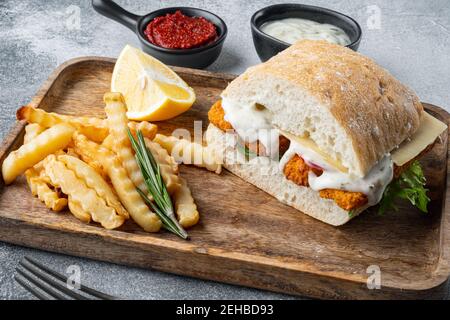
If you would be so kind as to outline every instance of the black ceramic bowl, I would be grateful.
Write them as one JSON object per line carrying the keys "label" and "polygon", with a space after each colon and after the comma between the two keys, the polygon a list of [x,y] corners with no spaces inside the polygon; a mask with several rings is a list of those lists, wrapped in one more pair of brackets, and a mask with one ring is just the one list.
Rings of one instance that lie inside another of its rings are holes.
{"label": "black ceramic bowl", "polygon": [[361,28],[357,22],[350,17],[338,12],[328,9],[319,7],[300,4],[278,4],[262,8],[254,14],[251,19],[251,28],[253,37],[254,45],[259,56],[263,62],[280,52],[288,48],[290,44],[277,39],[261,31],[260,28],[263,24],[269,21],[290,18],[302,18],[322,23],[326,23],[334,25],[344,30],[352,42],[346,46],[356,51],[359,46],[362,34]]}
{"label": "black ceramic bowl", "polygon": [[[139,16],[125,10],[114,2],[109,0],[92,0],[92,5],[97,12],[127,27],[136,33],[140,41],[142,49],[149,54],[168,65],[195,68],[205,68],[213,63],[220,55],[227,33],[227,27],[225,23],[221,18],[214,14],[205,10],[188,7],[175,7],[160,9],[144,16]],[[144,32],[149,22],[158,16],[162,16],[168,13],[174,13],[180,9],[184,15],[191,16],[200,16],[205,18],[211,22],[216,26],[218,37],[214,42],[197,48],[187,49],[168,49],[157,46],[149,42]]]}

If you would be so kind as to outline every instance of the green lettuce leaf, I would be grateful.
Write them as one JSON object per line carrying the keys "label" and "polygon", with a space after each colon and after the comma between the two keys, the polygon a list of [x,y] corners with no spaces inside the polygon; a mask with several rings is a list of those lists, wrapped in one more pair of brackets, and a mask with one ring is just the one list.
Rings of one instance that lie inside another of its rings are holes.
{"label": "green lettuce leaf", "polygon": [[422,212],[428,212],[427,207],[430,199],[427,195],[428,189],[425,188],[426,179],[425,178],[420,164],[418,161],[414,161],[407,170],[402,173],[399,178],[389,184],[385,190],[379,205],[378,213],[382,214],[391,209],[398,210],[394,203],[396,199],[402,199],[410,201],[412,205],[416,206]]}

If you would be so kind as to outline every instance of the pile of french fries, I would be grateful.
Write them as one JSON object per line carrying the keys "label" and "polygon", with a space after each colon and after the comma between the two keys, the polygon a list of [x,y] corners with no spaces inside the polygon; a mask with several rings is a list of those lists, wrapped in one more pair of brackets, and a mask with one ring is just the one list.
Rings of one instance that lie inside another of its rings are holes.
{"label": "pile of french fries", "polygon": [[50,113],[28,106],[23,107],[17,111],[17,118],[28,123],[25,129],[24,144],[18,149],[10,153],[2,165],[2,173],[5,184],[10,184],[18,177],[24,173],[32,194],[38,198],[50,209],[56,212],[62,211],[68,208],[75,217],[84,222],[97,222],[107,229],[119,228],[129,217],[147,232],[158,232],[162,225],[158,217],[143,200],[136,189],[147,190],[127,133],[128,128],[134,136],[139,129],[144,136],[146,144],[159,165],[162,178],[173,201],[175,211],[180,224],[185,228],[195,225],[199,220],[199,213],[187,183],[179,174],[177,161],[169,154],[176,150],[185,163],[194,163],[190,160],[196,157],[195,165],[217,173],[221,172],[221,165],[207,147],[184,140],[157,134],[157,126],[148,122],[129,122],[126,116],[126,106],[121,93],[108,93],[104,96],[106,119],[90,117],[79,117]]}

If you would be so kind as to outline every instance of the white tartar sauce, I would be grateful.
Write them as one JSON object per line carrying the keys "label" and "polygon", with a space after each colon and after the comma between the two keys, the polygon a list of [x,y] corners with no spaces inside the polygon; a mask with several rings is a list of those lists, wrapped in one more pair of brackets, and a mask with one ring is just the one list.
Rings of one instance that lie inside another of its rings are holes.
{"label": "white tartar sauce", "polygon": [[231,124],[234,129],[242,140],[247,143],[253,143],[259,140],[270,157],[277,158],[279,151],[279,135],[278,130],[273,129],[271,123],[272,115],[269,110],[261,106],[255,104],[249,105],[240,105],[226,99],[222,99],[222,105],[225,114],[224,119]]}
{"label": "white tartar sauce", "polygon": [[390,154],[385,155],[364,177],[358,177],[342,172],[335,168],[323,159],[319,154],[312,150],[306,148],[291,140],[290,146],[280,161],[280,171],[283,172],[286,164],[295,154],[299,155],[309,164],[313,164],[322,167],[323,173],[319,176],[310,171],[308,177],[309,188],[318,191],[325,189],[336,189],[354,192],[360,192],[364,194],[368,197],[368,204],[371,206],[377,204],[381,199],[385,189],[393,178],[393,163]]}
{"label": "white tartar sauce", "polygon": [[312,189],[318,191],[329,188],[364,193],[368,198],[368,204],[371,206],[377,204],[381,199],[385,189],[392,180],[393,176],[393,162],[390,155],[386,155],[371,169],[367,175],[362,178],[355,177],[338,171],[334,171],[324,170],[321,176],[317,176],[311,171],[309,172],[308,179],[309,184]]}
{"label": "white tartar sauce", "polygon": [[323,24],[310,20],[298,18],[287,18],[285,19],[275,20],[264,23],[261,27],[261,31],[271,36],[287,43],[292,44],[300,40],[323,40],[340,45],[345,46],[351,43],[350,39],[343,29],[331,24]]}

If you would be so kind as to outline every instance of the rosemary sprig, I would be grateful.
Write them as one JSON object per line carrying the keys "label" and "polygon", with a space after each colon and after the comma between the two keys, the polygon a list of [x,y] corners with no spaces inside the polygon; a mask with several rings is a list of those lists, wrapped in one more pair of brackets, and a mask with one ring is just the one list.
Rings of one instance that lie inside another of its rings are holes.
{"label": "rosemary sprig", "polygon": [[154,201],[151,201],[143,191],[137,188],[138,192],[144,200],[155,212],[162,222],[164,228],[171,232],[172,232],[184,239],[188,239],[188,234],[178,222],[175,216],[172,201],[169,195],[161,174],[159,165],[155,160],[151,152],[146,145],[141,131],[137,130],[137,142],[128,128],[128,135],[135,153],[136,160],[140,168],[147,188]]}

